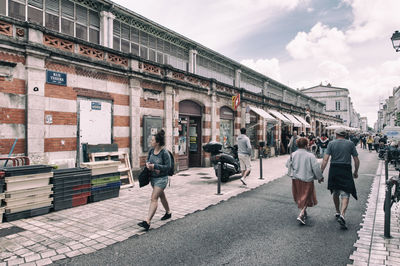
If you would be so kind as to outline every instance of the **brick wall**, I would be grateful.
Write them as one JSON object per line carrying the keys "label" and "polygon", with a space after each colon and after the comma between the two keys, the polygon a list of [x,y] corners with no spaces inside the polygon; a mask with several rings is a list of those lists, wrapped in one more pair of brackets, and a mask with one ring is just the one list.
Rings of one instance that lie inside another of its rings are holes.
{"label": "brick wall", "polygon": [[24,109],[4,108],[0,108],[0,123],[3,124],[25,124],[25,111]]}

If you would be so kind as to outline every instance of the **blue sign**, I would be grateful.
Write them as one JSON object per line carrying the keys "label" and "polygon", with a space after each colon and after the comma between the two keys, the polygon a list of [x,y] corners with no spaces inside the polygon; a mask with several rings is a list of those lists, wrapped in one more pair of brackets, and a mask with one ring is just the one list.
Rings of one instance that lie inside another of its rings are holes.
{"label": "blue sign", "polygon": [[101,102],[91,102],[91,110],[101,110]]}
{"label": "blue sign", "polygon": [[67,74],[65,73],[58,72],[47,70],[46,73],[46,82],[52,84],[61,85],[66,86],[67,84]]}

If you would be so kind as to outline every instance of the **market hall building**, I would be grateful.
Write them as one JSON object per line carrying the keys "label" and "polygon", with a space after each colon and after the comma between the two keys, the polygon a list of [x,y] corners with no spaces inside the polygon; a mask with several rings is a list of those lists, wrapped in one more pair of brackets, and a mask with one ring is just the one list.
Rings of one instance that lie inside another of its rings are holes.
{"label": "market hall building", "polygon": [[256,156],[259,141],[265,141],[276,153],[285,148],[285,138],[295,130],[302,132],[313,132],[318,136],[329,123],[340,123],[341,119],[324,114],[322,103],[246,67],[177,33],[170,30],[108,0],[99,1],[83,0],[0,0],[0,156],[7,156],[16,140],[13,155],[27,155],[33,163],[48,163],[78,165],[82,162],[82,145],[116,143],[119,149],[130,154],[133,168],[137,169],[145,163],[151,135],[162,127],[166,130],[166,146],[174,152],[178,169],[182,170],[190,167],[209,166],[209,154],[202,152],[202,145],[212,140],[223,142],[225,147],[234,144],[241,127],[247,128]]}

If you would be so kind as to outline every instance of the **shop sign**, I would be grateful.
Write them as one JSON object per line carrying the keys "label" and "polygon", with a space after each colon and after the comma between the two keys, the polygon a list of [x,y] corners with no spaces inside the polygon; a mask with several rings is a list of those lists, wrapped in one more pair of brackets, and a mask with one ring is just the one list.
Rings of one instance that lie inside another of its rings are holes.
{"label": "shop sign", "polygon": [[59,85],[66,86],[67,84],[67,74],[65,73],[58,72],[47,70],[46,73],[46,83],[54,84]]}
{"label": "shop sign", "polygon": [[91,110],[101,110],[101,102],[91,102]]}

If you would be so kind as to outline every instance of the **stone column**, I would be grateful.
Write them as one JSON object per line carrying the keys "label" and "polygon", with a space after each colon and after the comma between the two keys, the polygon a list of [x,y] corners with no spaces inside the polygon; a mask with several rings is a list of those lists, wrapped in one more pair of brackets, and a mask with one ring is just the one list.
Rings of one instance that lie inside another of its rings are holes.
{"label": "stone column", "polygon": [[142,88],[140,86],[140,81],[136,78],[131,77],[129,82],[130,100],[130,126],[131,148],[131,155],[132,167],[138,168],[140,164],[140,159],[141,149],[140,142],[141,144],[140,138],[141,134],[140,129],[140,100],[142,92]]}
{"label": "stone column", "polygon": [[174,91],[172,86],[168,85],[165,87],[164,94],[164,123],[166,134],[166,147],[171,151],[173,151],[173,147],[174,143],[173,140],[174,136],[173,132],[174,126],[174,108],[173,95]]}
{"label": "stone column", "polygon": [[100,14],[100,45],[107,46],[108,46],[108,33],[107,35],[108,29],[108,12],[104,11],[101,11]]}
{"label": "stone column", "polygon": [[195,74],[197,73],[197,51],[195,50],[190,50],[189,53],[189,72]]}
{"label": "stone column", "polygon": [[47,163],[47,159],[45,156],[45,149],[44,145],[45,135],[44,117],[45,105],[45,101],[44,86],[46,82],[45,58],[49,55],[43,53],[31,50],[26,50],[26,100],[27,98],[26,107],[26,130],[27,154],[33,164]]}
{"label": "stone column", "polygon": [[241,84],[241,71],[240,69],[236,69],[235,72],[235,77],[234,86],[238,88],[240,88]]}
{"label": "stone column", "polygon": [[108,43],[107,47],[112,48],[113,48],[113,21],[115,18],[115,17],[110,11],[108,14],[108,33],[107,31],[108,37]]}
{"label": "stone column", "polygon": [[263,95],[267,97],[268,97],[269,83],[270,82],[264,82],[263,87]]}

